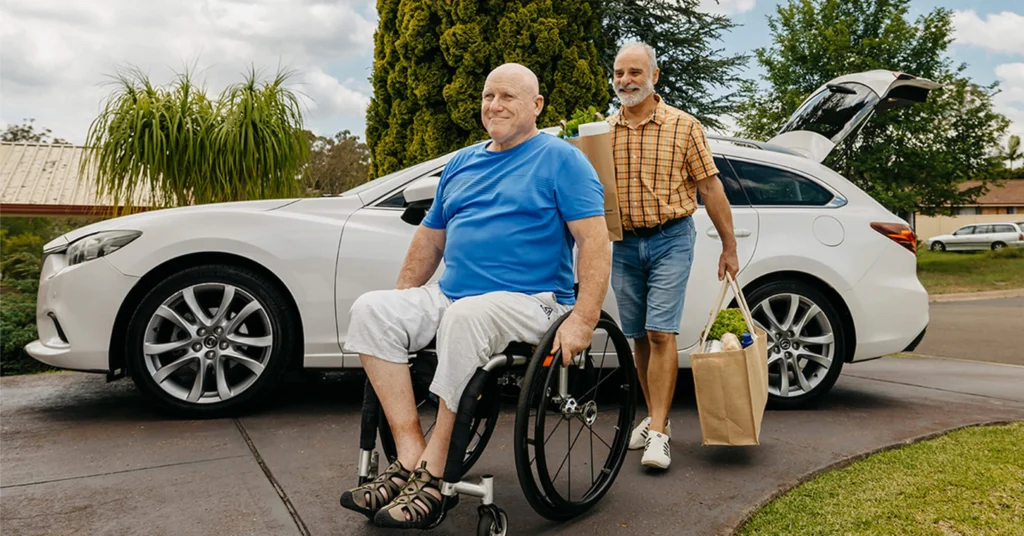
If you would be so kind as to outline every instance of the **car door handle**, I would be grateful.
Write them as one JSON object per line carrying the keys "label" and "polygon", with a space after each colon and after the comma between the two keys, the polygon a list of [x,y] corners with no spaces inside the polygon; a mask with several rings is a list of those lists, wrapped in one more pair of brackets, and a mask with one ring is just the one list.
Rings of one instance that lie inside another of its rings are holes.
{"label": "car door handle", "polygon": [[[741,228],[739,229],[734,229],[734,237],[741,238],[750,237],[752,233],[750,230]],[[719,239],[720,236],[716,229],[712,227],[707,232],[707,236],[708,236],[714,239]]]}

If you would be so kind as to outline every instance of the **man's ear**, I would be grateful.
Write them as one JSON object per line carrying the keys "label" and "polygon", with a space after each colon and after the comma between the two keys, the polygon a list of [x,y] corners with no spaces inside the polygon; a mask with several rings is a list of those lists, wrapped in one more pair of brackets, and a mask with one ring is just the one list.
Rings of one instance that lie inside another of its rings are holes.
{"label": "man's ear", "polygon": [[544,97],[541,95],[537,95],[534,102],[535,106],[535,116],[539,116],[543,110],[544,102]]}
{"label": "man's ear", "polygon": [[658,83],[660,72],[660,68],[656,68],[653,73],[652,76],[652,84],[655,85]]}

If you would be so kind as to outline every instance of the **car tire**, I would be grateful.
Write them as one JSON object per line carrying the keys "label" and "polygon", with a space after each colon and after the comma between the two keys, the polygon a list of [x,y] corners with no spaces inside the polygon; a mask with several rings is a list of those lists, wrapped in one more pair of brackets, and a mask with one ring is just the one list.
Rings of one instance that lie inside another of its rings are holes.
{"label": "car tire", "polygon": [[938,252],[942,252],[946,250],[944,243],[940,242],[934,242],[931,246],[930,250]]}
{"label": "car tire", "polygon": [[[786,279],[767,282],[745,292],[746,299],[751,308],[755,323],[768,333],[769,387],[768,406],[774,409],[793,409],[809,407],[819,401],[834,385],[848,356],[852,351],[846,326],[833,299],[814,286],[799,280]],[[765,307],[770,307],[772,315],[767,314]],[[783,369],[787,375],[783,382]]]}
{"label": "car tire", "polygon": [[992,252],[993,251],[997,251],[1005,248],[1006,244],[1002,242],[996,242],[991,245]]}
{"label": "car tire", "polygon": [[155,285],[141,300],[127,327],[125,354],[129,371],[136,386],[161,411],[183,418],[212,418],[238,415],[253,409],[269,399],[282,380],[289,361],[296,351],[296,328],[284,291],[273,281],[258,272],[233,265],[213,264],[188,268],[172,274]]}

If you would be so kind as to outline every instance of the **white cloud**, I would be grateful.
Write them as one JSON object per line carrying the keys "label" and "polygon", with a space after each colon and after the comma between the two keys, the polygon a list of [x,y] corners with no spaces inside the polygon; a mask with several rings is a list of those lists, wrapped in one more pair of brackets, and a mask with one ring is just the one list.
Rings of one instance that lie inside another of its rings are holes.
{"label": "white cloud", "polygon": [[1011,120],[1010,133],[1024,137],[1024,63],[1013,63],[1003,64],[996,67],[995,73],[1000,82],[1000,93],[993,98],[994,107],[997,112],[1001,113]]}
{"label": "white cloud", "polygon": [[1019,14],[1007,11],[996,14],[988,14],[983,21],[973,9],[964,11],[955,11],[952,18],[955,29],[954,38],[954,43],[980,46],[995,51],[1016,54],[1024,54],[1024,16]]}
{"label": "white cloud", "polygon": [[[318,111],[332,114],[353,115],[364,115],[371,97],[345,86],[335,78],[318,68],[314,68],[303,74],[299,89],[303,95],[302,99],[311,111]],[[348,80],[348,84],[352,84],[352,80]]]}
{"label": "white cloud", "polygon": [[752,10],[755,6],[757,0],[701,0],[700,4],[700,8],[707,12],[731,15],[743,13]]}
{"label": "white cloud", "polygon": [[373,0],[151,0],[93,0],[89,2],[68,2],[64,0],[34,0],[30,2],[5,2],[0,9],[0,29],[3,35],[0,80],[3,103],[0,118],[7,125],[33,116],[36,125],[50,128],[55,135],[80,144],[109,87],[103,85],[118,68],[133,64],[149,74],[155,83],[167,83],[175,71],[195,64],[197,79],[205,82],[209,93],[217,93],[230,83],[241,81],[242,73],[253,66],[269,77],[281,66],[297,71],[290,85],[308,96],[306,120],[315,128],[333,131],[362,125],[369,92],[367,85],[351,79],[365,79],[371,64],[376,16]]}

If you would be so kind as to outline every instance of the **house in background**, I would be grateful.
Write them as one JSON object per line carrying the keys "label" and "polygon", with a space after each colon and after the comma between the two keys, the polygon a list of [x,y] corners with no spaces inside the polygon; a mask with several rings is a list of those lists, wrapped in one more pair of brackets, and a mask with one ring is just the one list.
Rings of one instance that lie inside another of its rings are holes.
{"label": "house in background", "polygon": [[[916,214],[914,218],[915,231],[918,239],[923,241],[935,236],[951,233],[966,225],[980,223],[1011,222],[1024,222],[1024,180],[1008,180],[996,185],[991,185],[988,192],[977,199],[977,203],[956,208],[952,216],[928,216]],[[964,189],[979,185],[977,181],[969,181],[962,186]]]}
{"label": "house in background", "polygon": [[[80,162],[87,149],[80,146],[53,144],[15,143],[1,142],[0,147],[0,217],[48,217],[96,219],[112,216],[112,200],[108,197],[99,198],[96,194],[93,168],[87,169],[84,177],[80,172]],[[147,210],[144,199],[148,199],[148,188],[142,185],[137,193],[133,212]]]}

